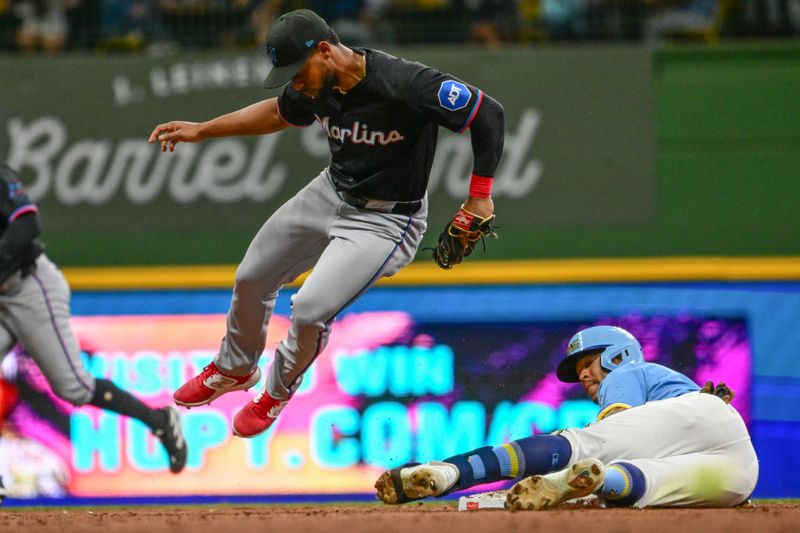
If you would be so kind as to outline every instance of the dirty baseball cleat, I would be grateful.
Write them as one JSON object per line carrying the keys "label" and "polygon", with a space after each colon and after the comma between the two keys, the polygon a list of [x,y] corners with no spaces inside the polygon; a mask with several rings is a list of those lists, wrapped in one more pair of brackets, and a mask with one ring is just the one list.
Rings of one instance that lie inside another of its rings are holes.
{"label": "dirty baseball cleat", "polygon": [[177,405],[188,407],[193,407],[208,404],[221,395],[230,392],[249,389],[258,382],[261,377],[261,371],[257,368],[247,376],[234,376],[223,374],[213,362],[204,368],[202,372],[188,381],[174,393],[173,398]]}
{"label": "dirty baseball cleat", "polygon": [[443,462],[433,461],[423,464],[407,465],[384,472],[379,478],[375,484],[378,499],[388,504],[397,504],[428,497],[441,496],[454,487],[459,477],[459,471],[455,465]]}
{"label": "dirty baseball cleat", "polygon": [[161,441],[168,454],[171,472],[178,473],[184,469],[187,459],[187,447],[181,424],[181,419],[178,410],[172,406],[168,406],[158,410],[165,414],[166,420],[163,426],[152,431]]}
{"label": "dirty baseball cleat", "polygon": [[600,460],[588,458],[580,460],[567,469],[545,475],[534,475],[519,482],[510,489],[507,496],[506,506],[510,511],[537,510],[549,509],[556,506],[565,501],[586,496],[595,492],[602,484],[604,480],[604,465]]}
{"label": "dirty baseball cleat", "polygon": [[271,398],[266,392],[262,392],[236,413],[233,422],[233,431],[234,435],[245,438],[251,438],[267,430],[275,421],[277,417],[290,400],[279,400]]}

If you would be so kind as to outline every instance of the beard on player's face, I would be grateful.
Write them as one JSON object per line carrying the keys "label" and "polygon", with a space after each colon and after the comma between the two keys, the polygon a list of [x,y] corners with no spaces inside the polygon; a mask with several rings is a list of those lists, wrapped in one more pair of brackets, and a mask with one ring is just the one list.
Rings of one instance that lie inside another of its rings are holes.
{"label": "beard on player's face", "polygon": [[317,99],[326,97],[332,94],[337,83],[337,78],[335,73],[331,71],[326,73],[323,83],[322,87],[318,92],[313,98]]}
{"label": "beard on player's face", "polygon": [[320,94],[326,91],[328,85],[332,85],[330,81],[332,75],[335,83],[335,77],[320,54],[315,52],[308,58],[303,66],[292,79],[291,84],[294,90],[310,98],[314,99],[318,98]]}
{"label": "beard on player's face", "polygon": [[[325,96],[332,94],[337,80],[336,73],[332,71],[318,72],[316,76],[310,75],[304,76],[295,83],[295,89],[311,99],[319,99]],[[316,77],[319,81],[312,79]]]}

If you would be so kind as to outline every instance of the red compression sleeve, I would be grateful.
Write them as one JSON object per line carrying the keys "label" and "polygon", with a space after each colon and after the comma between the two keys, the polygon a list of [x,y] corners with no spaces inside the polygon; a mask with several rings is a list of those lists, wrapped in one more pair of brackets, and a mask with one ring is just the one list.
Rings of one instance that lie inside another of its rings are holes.
{"label": "red compression sleeve", "polygon": [[491,194],[491,190],[493,182],[493,178],[491,177],[480,176],[472,174],[469,191],[469,196],[479,198],[489,198]]}

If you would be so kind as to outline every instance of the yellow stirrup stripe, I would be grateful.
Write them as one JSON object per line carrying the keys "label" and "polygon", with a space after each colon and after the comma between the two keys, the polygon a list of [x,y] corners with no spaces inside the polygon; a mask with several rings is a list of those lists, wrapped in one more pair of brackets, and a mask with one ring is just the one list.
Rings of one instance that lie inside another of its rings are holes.
{"label": "yellow stirrup stripe", "polygon": [[501,445],[506,451],[509,457],[511,469],[510,477],[516,478],[519,474],[519,459],[516,450],[508,443]]}
{"label": "yellow stirrup stripe", "polygon": [[629,474],[626,469],[623,468],[615,464],[613,464],[606,467],[606,470],[610,470],[612,469],[620,473],[624,480],[624,487],[622,493],[616,494],[613,499],[617,499],[628,496],[630,493],[632,483]]}

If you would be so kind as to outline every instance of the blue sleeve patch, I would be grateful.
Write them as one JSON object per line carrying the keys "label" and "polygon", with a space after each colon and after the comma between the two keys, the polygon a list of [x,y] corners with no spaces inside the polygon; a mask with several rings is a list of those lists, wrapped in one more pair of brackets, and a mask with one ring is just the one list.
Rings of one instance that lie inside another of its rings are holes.
{"label": "blue sleeve patch", "polygon": [[438,93],[438,98],[440,106],[451,111],[456,111],[466,107],[472,96],[470,90],[463,83],[453,80],[449,80],[442,83]]}

